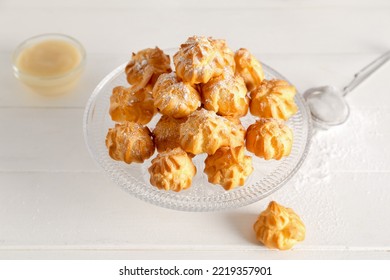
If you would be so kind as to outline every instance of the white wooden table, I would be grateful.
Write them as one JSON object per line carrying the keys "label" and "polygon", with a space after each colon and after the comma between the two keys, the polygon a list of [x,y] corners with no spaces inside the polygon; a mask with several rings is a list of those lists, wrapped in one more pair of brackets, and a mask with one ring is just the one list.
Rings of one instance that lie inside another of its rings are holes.
{"label": "white wooden table", "polygon": [[[352,78],[353,73],[390,47],[390,2],[386,0],[354,1],[319,0],[213,1],[148,0],[136,1],[86,1],[76,0],[60,1],[38,0],[30,1],[0,0],[0,258],[174,258],[227,258],[290,259],[305,258],[390,258],[390,63],[347,98],[351,106],[351,117],[345,125],[315,134],[309,155],[303,167],[289,183],[268,198],[243,208],[215,213],[187,213],[160,208],[133,198],[111,182],[91,160],[84,143],[82,129],[83,108],[90,94],[99,81],[116,66],[128,60],[132,51],[157,45],[162,48],[177,46],[189,36],[196,34],[225,38],[233,49],[245,46],[287,77],[302,91],[310,87],[328,84],[343,86]],[[47,32],[58,32],[68,34],[80,40],[86,48],[88,56],[87,68],[79,85],[73,94],[53,100],[40,98],[30,93],[12,75],[10,55],[18,43],[31,36]],[[270,200],[275,200],[299,212],[307,227],[307,239],[290,251],[284,252],[269,250],[255,242],[252,226],[259,212],[264,209]]]}

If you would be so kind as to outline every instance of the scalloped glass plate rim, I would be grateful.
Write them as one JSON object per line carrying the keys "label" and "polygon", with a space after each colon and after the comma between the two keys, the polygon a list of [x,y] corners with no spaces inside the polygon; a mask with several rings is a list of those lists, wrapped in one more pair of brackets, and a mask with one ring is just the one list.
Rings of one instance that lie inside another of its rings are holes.
{"label": "scalloped glass plate rim", "polygon": [[[143,188],[144,182],[138,178],[133,177],[131,183],[127,182],[124,178],[126,174],[121,174],[120,170],[116,170],[112,168],[112,164],[117,162],[112,160],[111,164],[103,161],[96,152],[93,151],[89,142],[89,117],[95,113],[93,106],[105,85],[118,76],[122,74],[127,62],[116,68],[105,77],[101,81],[94,90],[89,99],[85,108],[83,122],[84,138],[88,150],[91,156],[99,166],[110,176],[113,181],[123,189],[132,195],[140,199],[155,205],[176,210],[191,211],[208,211],[223,210],[241,207],[258,201],[268,196],[285,185],[298,170],[306,157],[309,149],[312,131],[312,126],[310,112],[301,94],[298,92],[295,97],[300,111],[307,126],[307,134],[305,138],[304,150],[300,158],[297,163],[288,174],[284,174],[277,184],[270,189],[265,191],[258,191],[260,183],[268,182],[267,178],[257,182],[250,187],[241,187],[232,191],[227,191],[216,196],[208,197],[200,197],[194,200],[194,197],[178,196],[177,193],[164,191],[156,189]],[[288,80],[267,65],[262,62],[263,68],[265,73],[281,79]],[[240,190],[246,190],[241,193]]]}

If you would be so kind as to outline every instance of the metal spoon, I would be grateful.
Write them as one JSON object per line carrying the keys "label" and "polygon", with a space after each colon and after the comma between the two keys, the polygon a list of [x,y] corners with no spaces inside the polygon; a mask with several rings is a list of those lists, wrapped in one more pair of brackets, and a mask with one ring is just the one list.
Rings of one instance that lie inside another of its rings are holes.
{"label": "metal spoon", "polygon": [[344,97],[370,76],[390,59],[390,50],[379,57],[355,74],[353,80],[342,90],[339,89],[333,86],[325,86],[308,89],[303,95],[310,109],[313,120],[322,128],[327,129],[333,126],[341,125],[348,119],[350,112],[349,107]]}

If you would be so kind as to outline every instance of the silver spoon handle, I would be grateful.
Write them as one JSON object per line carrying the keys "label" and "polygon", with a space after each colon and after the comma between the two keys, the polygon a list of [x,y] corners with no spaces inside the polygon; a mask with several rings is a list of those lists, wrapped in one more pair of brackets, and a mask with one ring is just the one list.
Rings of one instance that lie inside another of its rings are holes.
{"label": "silver spoon handle", "polygon": [[363,68],[358,72],[354,75],[354,79],[343,89],[343,96],[345,96],[370,76],[390,59],[390,51],[388,51],[382,55]]}

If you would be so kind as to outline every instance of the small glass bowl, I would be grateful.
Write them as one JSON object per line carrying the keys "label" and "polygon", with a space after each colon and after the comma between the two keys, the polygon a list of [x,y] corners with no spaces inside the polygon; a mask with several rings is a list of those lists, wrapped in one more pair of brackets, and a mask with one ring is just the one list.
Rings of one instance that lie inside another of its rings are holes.
{"label": "small glass bowl", "polygon": [[[78,80],[85,66],[86,60],[86,51],[79,41],[69,36],[62,34],[51,33],[47,34],[42,34],[30,38],[21,43],[15,50],[13,54],[12,61],[13,72],[16,78],[17,78],[36,92],[46,95],[55,95],[65,93],[72,89]],[[18,59],[24,50],[44,41],[48,41],[53,40],[63,41],[70,44],[76,48],[80,56],[80,60],[78,64],[70,70],[59,75],[47,76],[36,75],[25,72],[18,67]]]}

